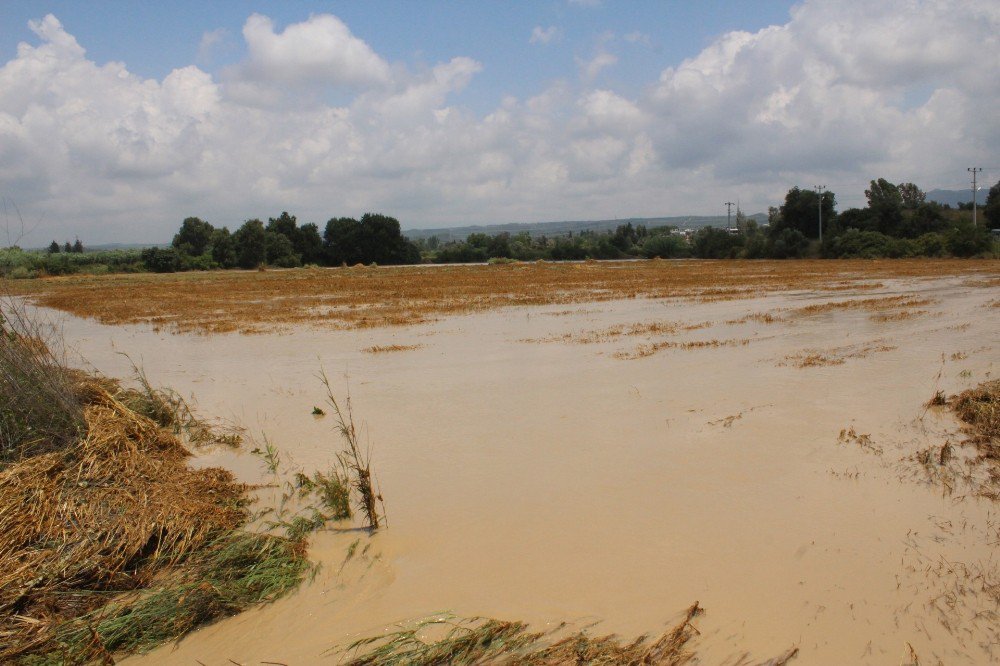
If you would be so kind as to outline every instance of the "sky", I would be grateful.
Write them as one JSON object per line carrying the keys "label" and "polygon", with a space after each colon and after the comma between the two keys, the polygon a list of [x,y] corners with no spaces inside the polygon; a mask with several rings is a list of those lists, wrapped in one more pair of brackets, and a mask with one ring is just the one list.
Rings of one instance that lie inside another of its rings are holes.
{"label": "sky", "polygon": [[189,215],[235,230],[247,219],[275,217],[286,209],[304,223],[378,211],[398,218],[404,229],[554,220],[725,214],[725,201],[738,201],[749,214],[780,204],[788,188],[823,185],[836,194],[839,209],[864,205],[864,189],[872,178],[916,183],[925,189],[969,187],[967,166],[983,166],[980,183],[988,187],[1000,178],[1000,7],[995,0],[613,1],[609,0],[324,2],[145,2],[6,0],[0,7],[0,243],[36,246],[79,237],[87,244],[166,242]]}

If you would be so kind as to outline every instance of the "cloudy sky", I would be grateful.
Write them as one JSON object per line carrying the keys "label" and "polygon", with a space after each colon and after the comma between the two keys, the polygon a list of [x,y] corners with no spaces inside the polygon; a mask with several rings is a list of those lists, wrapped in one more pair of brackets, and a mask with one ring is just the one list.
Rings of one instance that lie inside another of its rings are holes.
{"label": "cloudy sky", "polygon": [[914,181],[926,189],[967,187],[966,166],[980,165],[987,184],[1000,180],[1000,4],[996,0],[662,1],[541,0],[537,2],[50,2],[0,2],[0,225],[0,246],[21,227],[13,203],[29,231],[20,244],[31,247],[78,236],[86,243],[168,241],[186,215],[233,228],[249,217],[267,218],[288,209],[304,223],[372,211],[395,215],[405,228],[553,220],[725,213],[724,201],[738,199],[749,213],[778,204],[789,187],[823,184],[836,193],[840,209],[861,204],[867,180]]}

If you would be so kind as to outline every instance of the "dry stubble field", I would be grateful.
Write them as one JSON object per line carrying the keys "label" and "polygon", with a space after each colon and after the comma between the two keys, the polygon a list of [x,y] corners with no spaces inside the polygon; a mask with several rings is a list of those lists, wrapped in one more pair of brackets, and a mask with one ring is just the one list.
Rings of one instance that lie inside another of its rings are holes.
{"label": "dry stubble field", "polygon": [[339,328],[363,328],[423,323],[445,315],[470,313],[511,306],[582,303],[630,298],[676,298],[702,302],[751,298],[771,293],[804,290],[831,292],[879,287],[885,279],[960,276],[985,282],[978,286],[1000,285],[1000,263],[990,260],[919,260],[779,261],[650,261],[559,263],[539,262],[489,266],[482,265],[337,268],[63,277],[12,283],[15,293],[29,295],[39,304],[112,325],[144,323],[173,332],[224,333],[265,333],[300,324],[324,324]]}

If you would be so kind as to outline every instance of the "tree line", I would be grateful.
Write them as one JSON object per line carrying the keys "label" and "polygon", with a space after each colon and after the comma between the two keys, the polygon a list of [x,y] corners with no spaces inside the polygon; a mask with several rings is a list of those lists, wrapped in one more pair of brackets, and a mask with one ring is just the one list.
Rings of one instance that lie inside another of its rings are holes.
{"label": "tree line", "polygon": [[329,219],[321,235],[317,225],[312,222],[299,226],[295,216],[283,211],[277,218],[269,218],[266,225],[259,219],[248,220],[232,234],[226,226],[218,228],[196,217],[185,218],[169,248],[148,248],[142,251],[141,259],[150,271],[161,272],[198,269],[255,268],[265,266],[291,268],[305,265],[336,266],[360,263],[395,264],[419,263],[421,258],[418,247],[402,235],[398,219],[381,214],[367,213],[359,219],[344,217]]}
{"label": "tree line", "polygon": [[494,236],[473,233],[465,240],[441,244],[434,237],[418,243],[426,260],[433,262],[478,262],[499,259],[529,260],[606,259],[634,257],[693,258],[861,258],[934,256],[996,256],[998,243],[987,227],[1000,228],[1000,182],[993,186],[981,211],[985,223],[973,224],[970,205],[957,208],[926,201],[926,195],[915,183],[894,184],[880,177],[865,192],[868,206],[836,212],[836,194],[792,187],[786,194],[783,204],[769,209],[767,224],[759,225],[738,211],[735,229],[704,227],[684,236],[674,227],[647,228],[626,224],[605,233],[585,232],[560,238],[530,237],[526,232],[513,236],[505,233]]}
{"label": "tree line", "polygon": [[925,193],[914,183],[895,184],[879,177],[865,191],[867,206],[836,211],[836,194],[792,187],[780,206],[769,208],[767,223],[760,224],[737,211],[735,229],[705,227],[686,235],[672,226],[650,227],[628,223],[606,232],[585,231],[561,236],[471,233],[465,240],[444,242],[434,237],[413,242],[402,235],[399,221],[387,215],[369,212],[358,219],[343,217],[329,219],[322,230],[314,223],[301,224],[286,211],[264,223],[259,218],[246,221],[233,233],[194,216],[184,219],[170,246],[131,250],[85,251],[79,237],[74,244],[52,242],[47,252],[28,252],[16,247],[0,250],[0,276],[21,278],[76,273],[204,270],[238,268],[395,264],[646,258],[793,258],[797,257],[858,258],[933,256],[1000,256],[1000,242],[988,229],[1000,230],[1000,182],[991,187],[984,206],[979,208],[979,224],[973,224],[971,206],[960,205],[957,209],[927,201]]}

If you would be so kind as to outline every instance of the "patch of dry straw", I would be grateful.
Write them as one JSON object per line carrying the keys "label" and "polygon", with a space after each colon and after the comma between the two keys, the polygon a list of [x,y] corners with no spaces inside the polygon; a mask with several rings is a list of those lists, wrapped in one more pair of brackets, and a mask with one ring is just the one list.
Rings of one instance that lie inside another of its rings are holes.
{"label": "patch of dry straw", "polygon": [[133,590],[148,584],[157,572],[205,544],[211,537],[238,527],[247,517],[242,507],[244,487],[235,483],[228,472],[217,469],[192,470],[185,464],[188,453],[177,439],[127,407],[100,382],[90,381],[78,385],[87,432],[75,445],[18,461],[0,472],[0,662],[6,663],[47,643],[58,625],[108,601],[107,593]]}

